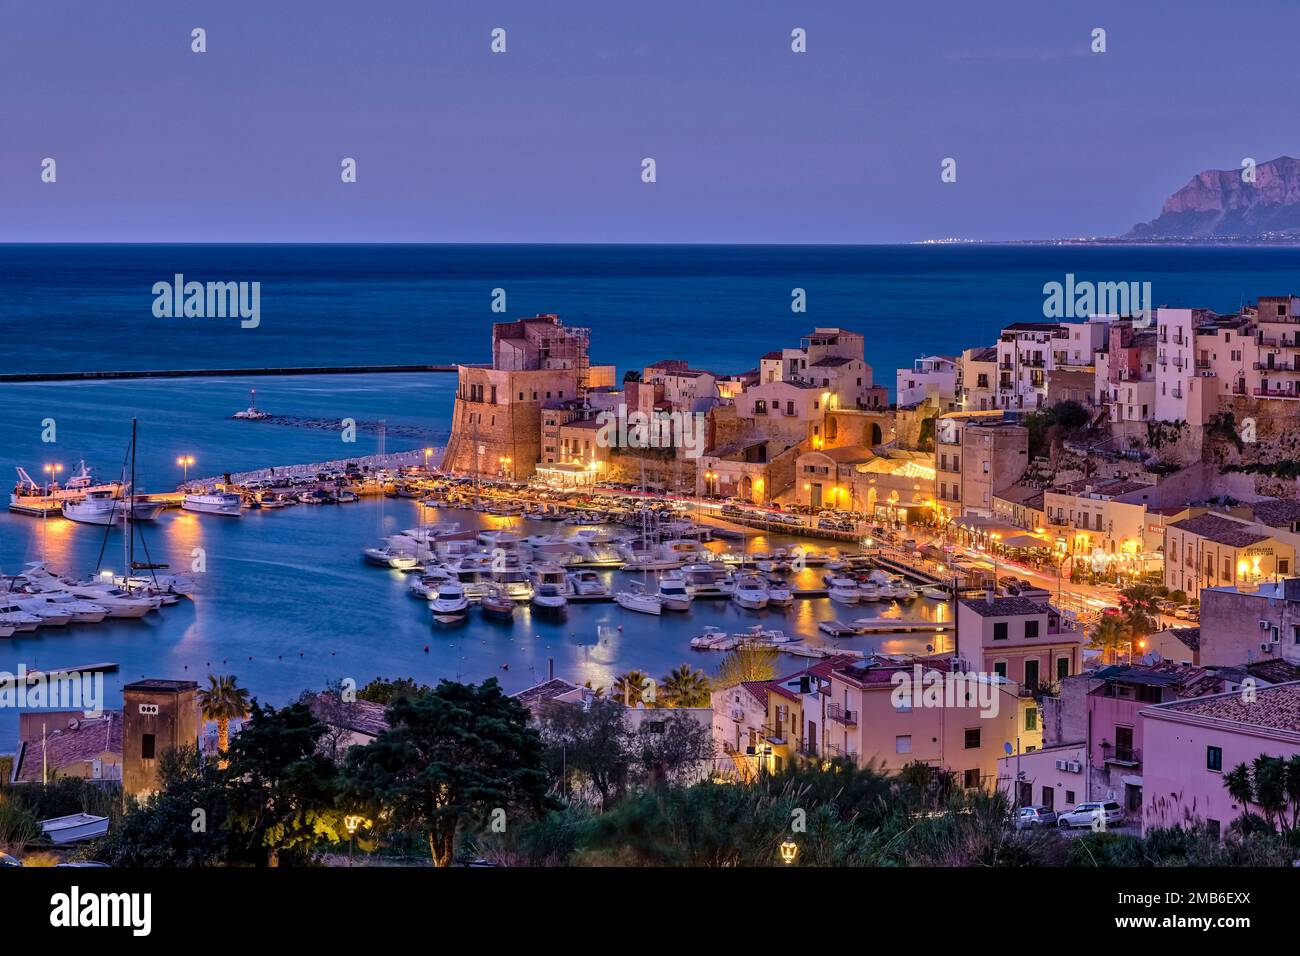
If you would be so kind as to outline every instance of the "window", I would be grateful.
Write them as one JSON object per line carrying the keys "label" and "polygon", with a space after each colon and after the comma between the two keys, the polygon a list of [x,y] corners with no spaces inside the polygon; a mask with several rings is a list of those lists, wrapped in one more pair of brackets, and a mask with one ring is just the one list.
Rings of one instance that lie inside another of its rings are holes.
{"label": "window", "polygon": [[156,742],[156,738],[154,734],[143,734],[141,742],[141,755],[142,759],[149,760],[155,759]]}
{"label": "window", "polygon": [[980,771],[977,769],[969,769],[964,772],[963,784],[966,789],[977,789],[980,785]]}
{"label": "window", "polygon": [[1026,620],[1024,635],[1026,639],[1033,639],[1039,637],[1039,621],[1035,620]]}
{"label": "window", "polygon": [[1025,712],[1025,731],[1036,731],[1038,728],[1038,712],[1036,708],[1028,708]]}
{"label": "window", "polygon": [[1070,668],[1070,662],[1069,658],[1059,658],[1057,661],[1057,680],[1063,680],[1069,676]]}
{"label": "window", "polygon": [[1007,674],[1007,663],[1004,661],[994,662],[993,670],[996,675],[1002,678],[1006,678]]}
{"label": "window", "polygon": [[666,723],[663,721],[648,721],[643,726],[643,732],[650,734],[663,734],[665,731]]}
{"label": "window", "polygon": [[993,633],[993,640],[1006,640],[1008,636],[1008,622],[998,622],[994,624]]}
{"label": "window", "polygon": [[1075,792],[1071,790],[1065,790],[1065,795],[1066,805],[1072,805],[1076,803],[1075,796]]}
{"label": "window", "polygon": [[1206,755],[1206,765],[1208,770],[1218,772],[1222,772],[1222,748],[1208,745]]}
{"label": "window", "polygon": [[911,735],[900,735],[896,737],[896,753],[901,754],[910,754],[912,751],[912,739]]}
{"label": "window", "polygon": [[970,728],[965,730],[964,739],[964,749],[979,749],[981,745],[981,728]]}

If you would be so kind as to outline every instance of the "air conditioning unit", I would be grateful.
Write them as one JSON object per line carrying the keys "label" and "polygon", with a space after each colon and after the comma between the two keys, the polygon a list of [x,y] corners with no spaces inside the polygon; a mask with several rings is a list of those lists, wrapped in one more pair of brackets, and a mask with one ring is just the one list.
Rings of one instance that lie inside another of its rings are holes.
{"label": "air conditioning unit", "polygon": [[1266,654],[1271,654],[1273,650],[1273,643],[1266,641],[1261,643],[1261,650]]}
{"label": "air conditioning unit", "polygon": [[1059,759],[1055,761],[1055,768],[1058,770],[1063,771],[1067,770],[1067,761],[1065,760]]}
{"label": "air conditioning unit", "polygon": [[1270,622],[1266,620],[1262,620],[1258,621],[1260,630],[1268,630],[1270,626]]}
{"label": "air conditioning unit", "polygon": [[1082,766],[1081,762],[1075,761],[1069,761],[1067,767],[1068,771],[1074,773],[1080,773],[1082,770]]}

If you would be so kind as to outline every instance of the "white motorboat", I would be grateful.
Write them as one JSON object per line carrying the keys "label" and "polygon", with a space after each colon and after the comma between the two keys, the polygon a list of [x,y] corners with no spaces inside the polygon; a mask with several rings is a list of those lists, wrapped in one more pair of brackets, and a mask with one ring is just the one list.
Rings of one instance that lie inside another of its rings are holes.
{"label": "white motorboat", "polygon": [[152,574],[138,575],[127,578],[118,575],[112,579],[117,586],[135,592],[143,589],[157,594],[184,595],[192,595],[195,590],[195,580],[185,575]]}
{"label": "white motorboat", "polygon": [[536,585],[531,600],[532,605],[535,610],[542,612],[557,613],[563,611],[567,604],[567,599],[560,585],[548,582]]}
{"label": "white motorboat", "polygon": [[793,605],[794,599],[793,589],[785,581],[769,581],[768,590],[769,606],[788,607]]}
{"label": "white motorboat", "polygon": [[408,570],[416,567],[419,563],[415,556],[409,553],[399,551],[391,547],[383,547],[381,548],[365,548],[362,553],[365,560],[369,563],[377,566],[390,568],[398,570]]}
{"label": "white motorboat", "polygon": [[423,573],[415,576],[408,586],[408,591],[412,596],[426,601],[434,599],[441,584],[452,579],[452,575],[444,569],[435,567],[428,569]]}
{"label": "white motorboat", "polygon": [[828,596],[834,602],[846,604],[857,604],[861,598],[862,593],[858,583],[855,579],[846,577],[833,577],[828,584]]}
{"label": "white motorboat", "polygon": [[567,598],[571,593],[571,588],[568,577],[561,566],[552,562],[538,562],[527,566],[525,570],[534,589],[538,589],[543,585],[553,585],[561,595]]}
{"label": "white motorboat", "polygon": [[761,610],[769,604],[769,594],[766,585],[762,579],[755,575],[743,575],[737,579],[732,596],[732,601],[741,607],[751,610]]}
{"label": "white motorboat", "polygon": [[928,599],[940,601],[947,601],[951,600],[951,594],[946,589],[937,587],[926,587],[921,590],[921,595]]}
{"label": "white motorboat", "polygon": [[598,574],[591,570],[579,570],[568,574],[571,601],[595,601],[604,600],[610,597],[610,591]]}
{"label": "white motorboat", "polygon": [[0,603],[0,624],[13,628],[13,632],[29,632],[33,631],[42,624],[43,620],[40,616],[24,610],[15,603],[4,601]]}
{"label": "white motorboat", "polygon": [[59,846],[99,838],[106,834],[109,826],[109,818],[105,816],[98,816],[85,813],[78,813],[70,815],[43,820],[39,822],[44,833],[54,845]]}
{"label": "white motorboat", "polygon": [[876,602],[882,599],[882,595],[879,587],[869,582],[858,582],[859,600],[864,603],[869,603]]}
{"label": "white motorboat", "polygon": [[90,492],[80,499],[63,501],[63,515],[70,520],[80,523],[98,525],[111,525],[123,520],[124,502],[116,496],[115,491],[100,490]]}
{"label": "white motorboat", "polygon": [[735,579],[725,562],[716,561],[702,564],[691,564],[684,567],[681,572],[689,590],[694,598],[729,598],[734,590]]}
{"label": "white motorboat", "polygon": [[113,585],[82,584],[68,586],[68,592],[75,598],[103,606],[111,618],[140,618],[161,606],[161,599],[127,591]]}
{"label": "white motorboat", "polygon": [[498,555],[492,559],[491,582],[502,590],[514,600],[523,602],[531,600],[535,588],[525,569],[519,565],[517,561],[507,559],[503,562]]}
{"label": "white motorboat", "polygon": [[639,582],[633,582],[631,586],[632,590],[616,592],[614,596],[615,602],[625,609],[649,614],[662,615],[662,602],[658,595],[649,593],[645,589]]}
{"label": "white motorboat", "polygon": [[444,624],[457,623],[464,620],[468,614],[469,600],[463,587],[457,581],[445,581],[439,586],[438,590],[430,604],[433,618],[436,622]]}
{"label": "white motorboat", "polygon": [[72,619],[72,613],[67,609],[58,606],[38,597],[26,598],[11,594],[4,599],[12,606],[19,610],[34,614],[41,619],[40,626],[66,626]]}
{"label": "white motorboat", "polygon": [[165,503],[147,500],[144,496],[131,494],[124,497],[119,505],[123,519],[137,522],[150,521],[155,521],[165,508]]}
{"label": "white motorboat", "polygon": [[92,602],[79,600],[64,592],[49,592],[27,596],[26,600],[43,602],[68,614],[71,623],[98,623],[108,616],[107,609]]}
{"label": "white motorboat", "polygon": [[686,611],[690,609],[693,596],[688,589],[685,579],[680,573],[672,573],[662,576],[659,580],[657,593],[665,610]]}
{"label": "white motorboat", "polygon": [[185,494],[182,503],[182,508],[188,511],[226,516],[240,517],[242,513],[242,500],[240,495],[232,493],[214,492]]}
{"label": "white motorboat", "polygon": [[0,638],[7,638],[12,636],[16,630],[14,626],[0,621]]}

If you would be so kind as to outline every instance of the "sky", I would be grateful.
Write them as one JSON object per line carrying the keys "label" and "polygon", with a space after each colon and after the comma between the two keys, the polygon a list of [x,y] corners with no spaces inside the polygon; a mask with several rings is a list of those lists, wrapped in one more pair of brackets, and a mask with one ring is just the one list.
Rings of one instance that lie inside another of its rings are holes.
{"label": "sky", "polygon": [[[1294,85],[1285,78],[1300,20],[1296,0],[1086,2],[931,0],[927,2],[724,0],[564,0],[517,2],[412,0],[136,1],[0,0],[0,242],[647,242],[890,243],[942,238],[1008,240],[1120,234],[1158,214],[1162,200],[1202,170],[1300,154]],[[357,160],[357,182],[340,181],[344,157]],[[490,51],[492,29],[505,29],[506,53]],[[190,50],[195,27],[206,30],[207,53]],[[790,50],[794,28],[806,30],[806,54]],[[56,159],[56,182],[40,181],[44,158]],[[1091,52],[1093,28],[1106,30],[1106,52]],[[956,159],[956,182],[941,182],[943,159]],[[656,182],[641,181],[644,158],[655,159]]]}

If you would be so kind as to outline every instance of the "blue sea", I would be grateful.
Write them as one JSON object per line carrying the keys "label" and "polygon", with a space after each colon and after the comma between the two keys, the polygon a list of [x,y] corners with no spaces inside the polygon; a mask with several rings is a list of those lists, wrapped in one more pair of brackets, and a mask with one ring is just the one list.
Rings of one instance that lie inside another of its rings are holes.
{"label": "blue sea", "polygon": [[[878,382],[893,387],[894,369],[917,356],[991,343],[1002,325],[1042,318],[1042,285],[1071,273],[1083,281],[1151,281],[1156,304],[1232,310],[1257,296],[1300,289],[1300,251],[1294,249],[1031,246],[788,247],[384,246],[0,246],[0,372],[487,362],[491,322],[537,312],[558,312],[566,323],[591,328],[593,360],[628,369],[671,357],[725,373],[753,368],[762,352],[792,344],[817,325],[862,330]],[[718,656],[690,651],[688,641],[710,623],[736,630],[758,621],[821,642],[817,620],[884,612],[875,606],[847,612],[821,600],[755,615],[719,603],[661,619],[625,614],[613,605],[574,607],[562,623],[519,618],[512,626],[473,619],[457,631],[434,631],[425,605],[408,597],[401,575],[362,565],[358,551],[381,535],[418,524],[412,502],[253,512],[238,520],[169,512],[146,532],[151,556],[186,571],[195,546],[208,553],[195,598],[141,620],[44,630],[0,641],[0,671],[115,661],[122,669],[109,679],[109,705],[117,704],[123,680],[232,672],[261,699],[278,703],[342,677],[499,678],[512,691],[544,678],[550,660],[559,675],[606,686],[628,667],[659,675],[684,660],[711,669]],[[230,419],[256,387],[258,405],[280,416],[390,423],[389,452],[442,443],[450,420],[454,376],[422,374],[211,378],[0,384],[0,475],[85,460],[106,478],[117,475],[138,420],[138,488],[165,491],[180,481],[177,456],[193,455],[192,476],[363,455],[378,450],[378,435],[365,429],[347,446],[337,431]],[[120,531],[0,514],[0,572],[44,557],[55,570],[79,574],[122,567]],[[152,286],[179,273],[188,280],[261,282],[261,324],[244,330],[235,319],[155,319]],[[924,639],[859,639],[844,646],[924,651]],[[17,716],[0,711],[0,753],[13,747]],[[496,520],[453,511],[437,520],[464,525]],[[807,313],[790,312],[793,288],[806,290]],[[496,288],[507,291],[504,316],[489,309]],[[941,608],[920,604],[909,613],[939,615]]]}

